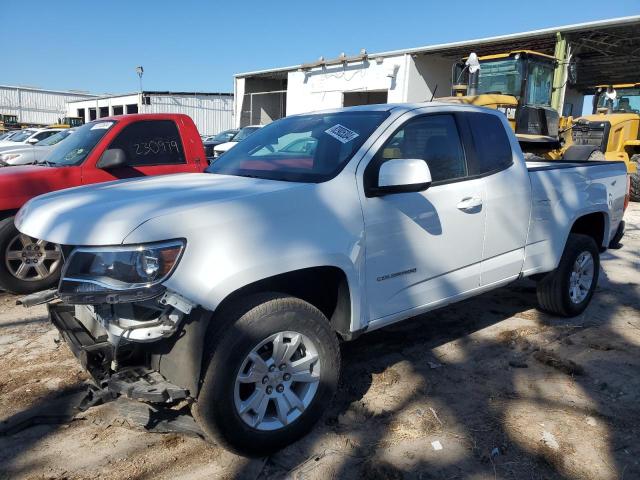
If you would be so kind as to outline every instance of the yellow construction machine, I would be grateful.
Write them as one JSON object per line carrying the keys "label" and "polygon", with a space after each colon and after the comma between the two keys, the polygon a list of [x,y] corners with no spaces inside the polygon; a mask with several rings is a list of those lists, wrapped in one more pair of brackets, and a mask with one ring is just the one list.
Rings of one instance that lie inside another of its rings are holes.
{"label": "yellow construction machine", "polygon": [[84,124],[84,119],[81,117],[64,117],[58,119],[58,123],[46,126],[49,128],[71,128],[80,126]]}
{"label": "yellow construction machine", "polygon": [[571,142],[563,149],[565,158],[571,159],[583,157],[593,151],[603,152],[605,160],[625,161],[630,178],[630,196],[632,201],[640,201],[640,176],[638,172],[638,163],[640,163],[640,83],[632,84],[602,85],[595,87],[592,114],[573,119],[571,127]]}
{"label": "yellow construction machine", "polygon": [[477,57],[474,53],[454,64],[452,70],[452,96],[441,100],[454,101],[501,110],[507,118],[525,152],[550,158],[560,158],[561,139],[560,132],[565,128],[556,109],[552,108],[553,83],[557,60],[552,56],[543,53],[527,50],[516,50],[505,53]]}

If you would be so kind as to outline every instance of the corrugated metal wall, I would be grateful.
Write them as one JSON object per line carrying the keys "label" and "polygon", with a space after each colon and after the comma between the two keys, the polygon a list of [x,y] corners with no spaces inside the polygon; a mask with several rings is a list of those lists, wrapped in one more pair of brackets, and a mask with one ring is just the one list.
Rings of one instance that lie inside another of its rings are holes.
{"label": "corrugated metal wall", "polygon": [[17,115],[19,122],[39,124],[43,125],[55,123],[59,120],[57,119],[65,116],[67,111],[66,101],[85,99],[94,97],[90,95],[72,93],[51,91],[20,87],[6,86],[0,85],[0,113]]}
{"label": "corrugated metal wall", "polygon": [[141,113],[181,113],[189,115],[194,121],[201,135],[212,135],[227,129],[233,128],[233,96],[216,96],[208,95],[204,96],[192,95],[158,95],[154,94],[150,95],[151,105],[142,105]]}

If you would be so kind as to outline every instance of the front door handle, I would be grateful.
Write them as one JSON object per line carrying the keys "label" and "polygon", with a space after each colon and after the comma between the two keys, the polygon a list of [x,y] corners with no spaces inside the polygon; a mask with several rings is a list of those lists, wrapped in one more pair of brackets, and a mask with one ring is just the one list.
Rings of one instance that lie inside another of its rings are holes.
{"label": "front door handle", "polygon": [[466,211],[477,210],[482,207],[482,199],[478,197],[465,197],[457,204],[457,208],[462,211]]}

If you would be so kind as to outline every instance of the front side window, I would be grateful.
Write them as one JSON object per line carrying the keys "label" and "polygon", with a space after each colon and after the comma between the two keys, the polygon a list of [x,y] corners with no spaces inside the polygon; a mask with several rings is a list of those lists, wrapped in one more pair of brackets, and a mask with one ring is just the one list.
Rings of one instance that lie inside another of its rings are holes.
{"label": "front side window", "polygon": [[260,127],[255,126],[253,127],[245,127],[239,130],[239,131],[236,135],[232,137],[232,141],[239,142],[243,140],[256,131],[260,129]]}
{"label": "front side window", "polygon": [[97,144],[112,127],[117,122],[113,121],[97,121],[86,124],[79,128],[71,135],[57,144],[55,148],[42,160],[47,163],[59,166],[71,166],[81,164]]}
{"label": "front side window", "polygon": [[508,137],[504,127],[500,119],[494,115],[482,113],[467,113],[464,117],[468,120],[475,151],[475,161],[471,168],[471,175],[481,175],[502,170],[511,166],[513,162],[512,151]]}
{"label": "front side window", "polygon": [[409,121],[394,134],[377,153],[374,164],[378,165],[392,159],[421,159],[426,161],[429,167],[433,182],[444,182],[459,179],[467,176],[467,165],[455,120],[452,115],[445,114],[443,115],[430,115],[416,118]]}
{"label": "front side window", "polygon": [[112,142],[109,149],[119,148],[125,151],[128,166],[144,166],[178,164],[186,163],[184,151],[176,124],[170,120],[148,120],[146,121],[139,121],[126,126]]}
{"label": "front side window", "polygon": [[554,67],[549,63],[530,62],[528,65],[527,94],[526,103],[530,105],[551,106],[552,87],[554,71]]}
{"label": "front side window", "polygon": [[388,116],[387,111],[346,111],[335,113],[313,114],[286,117],[261,128],[220,157],[208,168],[206,172],[222,174],[301,182],[323,182],[337,175],[367,139]]}

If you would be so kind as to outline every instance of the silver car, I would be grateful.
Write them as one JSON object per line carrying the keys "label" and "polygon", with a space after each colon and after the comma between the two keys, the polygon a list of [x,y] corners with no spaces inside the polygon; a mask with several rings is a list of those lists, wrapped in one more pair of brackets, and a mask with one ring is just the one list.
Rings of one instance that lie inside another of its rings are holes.
{"label": "silver car", "polygon": [[10,166],[32,164],[37,163],[43,159],[57,144],[73,133],[75,129],[65,129],[51,136],[32,145],[28,144],[20,144],[14,148],[2,151],[0,154],[0,166]]}

